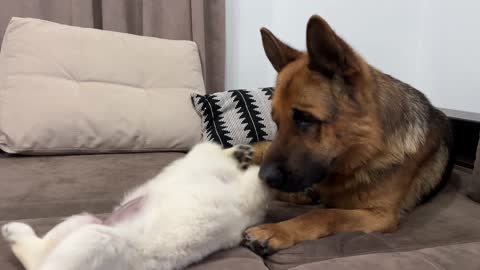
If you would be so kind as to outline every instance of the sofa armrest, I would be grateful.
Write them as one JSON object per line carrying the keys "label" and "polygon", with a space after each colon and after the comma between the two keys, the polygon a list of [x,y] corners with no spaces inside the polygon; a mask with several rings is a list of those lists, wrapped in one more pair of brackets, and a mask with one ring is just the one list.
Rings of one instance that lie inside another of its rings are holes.
{"label": "sofa armrest", "polygon": [[469,187],[468,193],[467,195],[473,200],[480,203],[480,141],[477,147],[477,149],[475,163],[473,171],[472,180],[472,181]]}
{"label": "sofa armrest", "polygon": [[474,175],[477,175],[475,176],[480,177],[480,141],[477,147],[477,150],[475,162],[474,169]]}

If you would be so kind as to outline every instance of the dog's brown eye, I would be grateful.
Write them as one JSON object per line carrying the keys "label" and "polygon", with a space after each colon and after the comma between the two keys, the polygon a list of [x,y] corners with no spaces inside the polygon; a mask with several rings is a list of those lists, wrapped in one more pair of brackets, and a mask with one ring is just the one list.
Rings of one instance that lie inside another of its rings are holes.
{"label": "dog's brown eye", "polygon": [[295,109],[293,109],[293,120],[298,128],[304,129],[309,127],[313,125],[319,124],[322,122],[309,113]]}

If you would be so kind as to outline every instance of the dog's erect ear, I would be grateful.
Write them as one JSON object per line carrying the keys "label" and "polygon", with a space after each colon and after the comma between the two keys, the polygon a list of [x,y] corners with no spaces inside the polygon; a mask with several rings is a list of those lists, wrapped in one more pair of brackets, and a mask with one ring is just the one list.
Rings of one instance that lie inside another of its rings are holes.
{"label": "dog's erect ear", "polygon": [[315,15],[309,19],[307,26],[307,48],[310,60],[309,67],[312,70],[318,71],[330,78],[337,74],[346,77],[353,75],[359,71],[358,59],[353,50],[338,36],[336,34],[326,21],[319,16]]}
{"label": "dog's erect ear", "polygon": [[282,42],[272,34],[269,30],[265,28],[261,28],[260,32],[261,32],[262,41],[265,52],[270,62],[277,72],[280,72],[286,65],[300,57],[302,53],[294,49]]}

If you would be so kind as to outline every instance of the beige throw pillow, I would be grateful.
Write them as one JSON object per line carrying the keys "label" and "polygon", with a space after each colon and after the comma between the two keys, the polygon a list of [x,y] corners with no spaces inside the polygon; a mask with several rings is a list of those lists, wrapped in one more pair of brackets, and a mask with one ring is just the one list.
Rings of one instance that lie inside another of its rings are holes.
{"label": "beige throw pillow", "polygon": [[190,41],[168,40],[64,25],[36,19],[22,18],[13,18],[7,28],[0,53],[0,148],[9,153],[42,154],[93,153],[175,150],[187,150],[201,139],[201,122],[190,101],[191,92],[205,93],[200,61],[196,44]]}

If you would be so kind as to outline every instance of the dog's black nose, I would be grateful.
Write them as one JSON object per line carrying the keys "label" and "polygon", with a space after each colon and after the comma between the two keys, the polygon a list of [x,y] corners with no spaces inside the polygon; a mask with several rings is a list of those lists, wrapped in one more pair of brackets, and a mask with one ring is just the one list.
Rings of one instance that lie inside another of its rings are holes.
{"label": "dog's black nose", "polygon": [[266,165],[261,167],[259,174],[260,178],[266,182],[268,186],[272,187],[273,188],[277,188],[281,186],[283,181],[284,181],[284,175],[281,169],[278,165],[274,164],[268,164]]}

